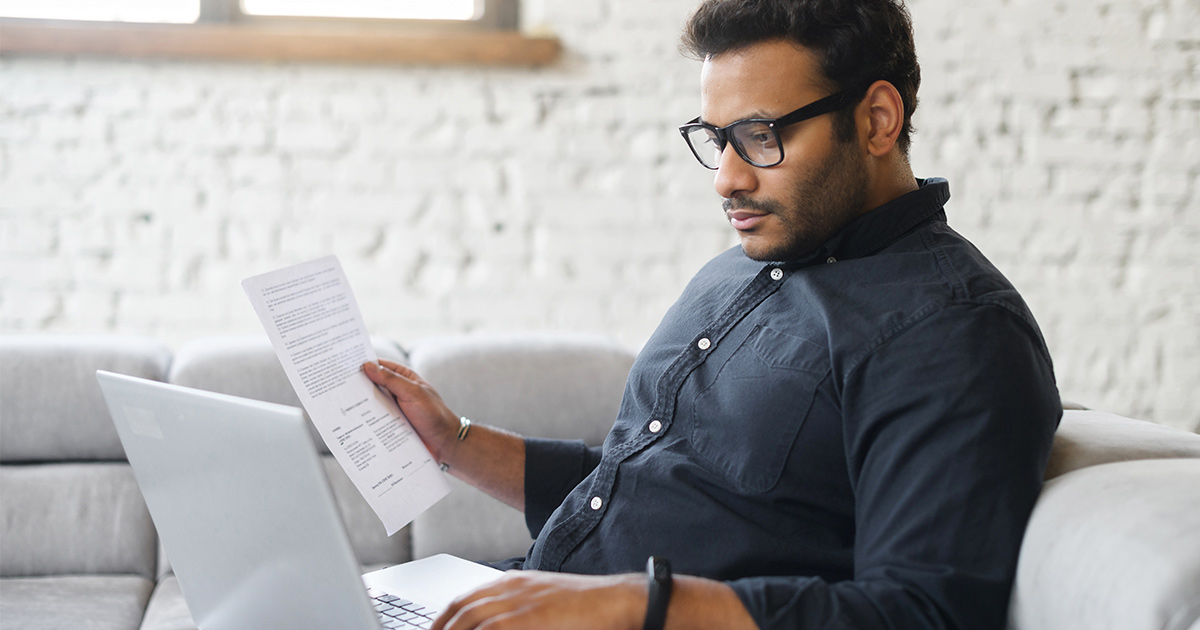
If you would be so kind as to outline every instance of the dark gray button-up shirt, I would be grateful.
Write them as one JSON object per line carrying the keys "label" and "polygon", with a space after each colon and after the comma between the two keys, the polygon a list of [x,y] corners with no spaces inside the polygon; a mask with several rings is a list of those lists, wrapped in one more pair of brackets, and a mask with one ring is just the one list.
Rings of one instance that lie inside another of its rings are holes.
{"label": "dark gray button-up shirt", "polygon": [[1048,352],[1033,317],[1013,287],[969,242],[948,227],[942,207],[950,195],[945,180],[929,179],[917,190],[859,217],[804,260],[765,264],[748,259],[738,247],[719,255],[697,274],[644,347],[631,371],[619,415],[601,450],[573,442],[527,440],[527,520],[536,540],[523,564],[524,568],[594,574],[641,571],[649,554],[670,558],[677,572],[728,581],[762,628],[1002,628],[1023,529],[1036,498],[1061,409]]}

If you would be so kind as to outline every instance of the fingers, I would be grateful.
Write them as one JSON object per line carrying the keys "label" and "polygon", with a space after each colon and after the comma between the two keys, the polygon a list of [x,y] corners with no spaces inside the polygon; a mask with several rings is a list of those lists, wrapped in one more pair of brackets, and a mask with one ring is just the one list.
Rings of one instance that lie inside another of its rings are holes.
{"label": "fingers", "polygon": [[379,364],[384,367],[413,381],[420,382],[421,380],[418,374],[410,368],[399,363],[385,359],[379,359]]}
{"label": "fingers", "polygon": [[379,364],[367,362],[363,364],[363,371],[370,380],[385,387],[394,394],[399,394],[405,391],[411,391],[411,388],[425,384],[416,373],[406,367],[394,362],[380,359]]}
{"label": "fingers", "polygon": [[478,627],[479,625],[507,612],[512,605],[512,601],[506,601],[504,596],[513,588],[506,584],[505,577],[460,597],[451,602],[442,612],[431,627],[431,630],[465,630]]}

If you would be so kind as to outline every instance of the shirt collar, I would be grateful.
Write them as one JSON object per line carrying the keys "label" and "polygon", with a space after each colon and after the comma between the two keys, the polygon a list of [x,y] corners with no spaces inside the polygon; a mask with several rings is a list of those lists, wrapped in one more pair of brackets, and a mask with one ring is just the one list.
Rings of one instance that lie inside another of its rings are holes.
{"label": "shirt collar", "polygon": [[806,266],[834,258],[839,260],[864,257],[880,251],[916,227],[942,213],[944,205],[950,197],[948,181],[942,178],[929,178],[923,180],[917,179],[918,188],[863,214],[850,222],[808,256],[791,262],[786,266]]}

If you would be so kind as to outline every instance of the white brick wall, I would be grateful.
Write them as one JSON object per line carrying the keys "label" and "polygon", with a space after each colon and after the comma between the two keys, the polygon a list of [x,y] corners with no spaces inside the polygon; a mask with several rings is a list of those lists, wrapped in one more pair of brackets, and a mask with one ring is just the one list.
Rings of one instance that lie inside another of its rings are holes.
{"label": "white brick wall", "polygon": [[[611,333],[634,348],[641,344],[697,266],[735,241],[721,217],[709,174],[696,166],[673,128],[697,113],[698,65],[676,53],[678,30],[695,0],[527,0],[526,22],[559,34],[567,49],[561,64],[541,70],[143,61],[23,56],[0,59],[0,331],[141,332],[177,343],[202,334],[260,331],[238,284],[244,276],[332,253],[343,259],[371,329],[402,341],[458,331],[587,330]],[[951,224],[976,242],[1022,290],[1045,329],[1064,396],[1100,408],[1194,430],[1200,428],[1200,5],[1195,0],[911,0],[925,78],[912,157],[917,174],[951,179]]]}

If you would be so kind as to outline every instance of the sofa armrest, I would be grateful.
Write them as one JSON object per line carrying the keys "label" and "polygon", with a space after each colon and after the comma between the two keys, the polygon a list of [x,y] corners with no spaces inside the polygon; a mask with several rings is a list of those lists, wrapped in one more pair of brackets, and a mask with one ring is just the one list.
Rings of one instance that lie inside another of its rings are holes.
{"label": "sofa armrest", "polygon": [[1065,410],[1055,437],[1045,476],[1047,480],[1078,469],[1113,462],[1149,459],[1178,458],[1200,458],[1200,435],[1158,424],[1091,410]]}
{"label": "sofa armrest", "polygon": [[1067,473],[1048,481],[1035,508],[1023,542],[1010,609],[1009,630],[1060,630],[1064,628],[1087,628],[1091,630],[1196,630],[1200,619],[1200,458],[1129,461],[1093,466]]}

